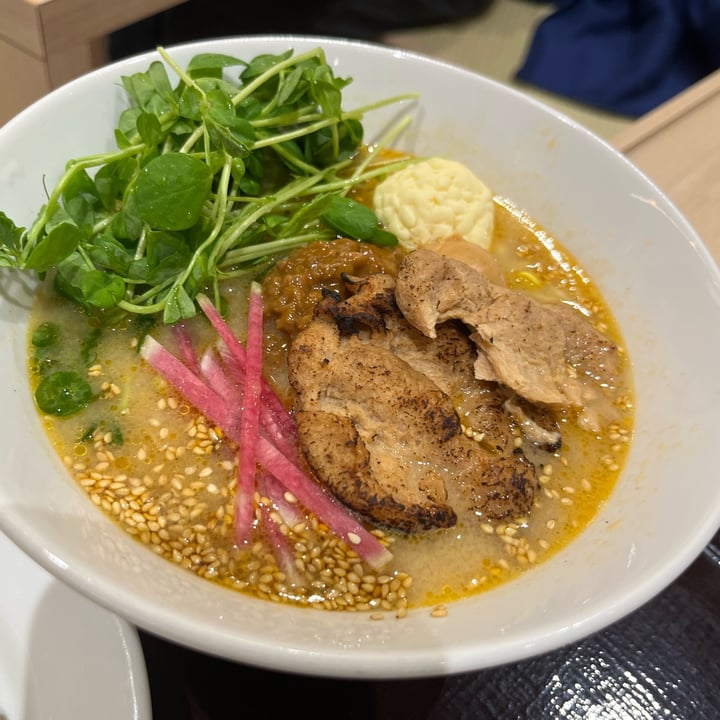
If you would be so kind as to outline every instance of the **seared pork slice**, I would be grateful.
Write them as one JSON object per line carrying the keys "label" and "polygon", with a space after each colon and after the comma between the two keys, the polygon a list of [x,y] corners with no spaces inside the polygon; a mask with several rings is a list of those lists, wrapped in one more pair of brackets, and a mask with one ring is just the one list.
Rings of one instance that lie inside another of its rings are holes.
{"label": "seared pork slice", "polygon": [[[415,369],[387,347],[370,339],[386,332],[377,325],[383,314],[368,312],[351,323],[347,313],[337,312],[342,303],[337,296],[329,295],[318,305],[314,319],[293,341],[288,354],[289,377],[296,394],[295,410],[301,447],[307,462],[317,477],[340,501],[375,523],[410,532],[449,527],[456,523],[456,512],[448,501],[448,486],[466,507],[489,520],[524,515],[531,506],[537,480],[534,466],[520,455],[498,458],[464,435],[452,401],[427,375]],[[372,295],[371,302],[383,304],[387,298],[383,290]]]}
{"label": "seared pork slice", "polygon": [[345,277],[345,283],[350,295],[345,301],[329,304],[327,308],[342,331],[355,332],[370,331],[365,337],[365,341],[386,347],[416,370],[427,376],[453,401],[463,426],[471,431],[476,440],[493,452],[509,452],[514,447],[514,437],[511,423],[512,417],[503,406],[514,393],[494,383],[477,380],[472,369],[478,352],[463,324],[453,320],[436,327],[436,337],[431,339],[421,333],[404,318],[395,301],[395,279],[388,275],[375,274],[364,278],[356,279]]}
{"label": "seared pork slice", "polygon": [[459,424],[452,405],[432,382],[385,349],[365,344],[355,335],[343,337],[332,318],[320,318],[312,321],[292,343],[288,357],[290,381],[297,394],[295,414],[301,448],[308,463],[316,475],[340,501],[374,522],[411,532],[455,525],[457,515],[447,502],[447,492],[441,475],[443,447],[457,433]]}
{"label": "seared pork slice", "polygon": [[[464,263],[421,249],[406,256],[401,265],[396,285],[396,302],[407,320],[431,339],[436,336],[438,326],[452,319],[460,320],[471,329],[471,338],[480,351],[475,366],[475,377],[501,383],[533,403],[573,406],[580,408],[602,403],[602,386],[614,386],[618,359],[618,347],[597,331],[580,312],[563,303],[553,304],[536,302],[525,295],[491,283],[481,272]],[[610,407],[595,407],[592,414],[613,415]]]}

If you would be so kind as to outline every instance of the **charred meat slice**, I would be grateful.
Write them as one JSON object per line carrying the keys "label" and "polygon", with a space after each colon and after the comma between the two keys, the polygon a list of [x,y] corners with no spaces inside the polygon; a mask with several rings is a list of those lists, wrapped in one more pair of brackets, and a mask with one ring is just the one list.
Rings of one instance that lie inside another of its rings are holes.
{"label": "charred meat slice", "polygon": [[436,326],[434,338],[429,338],[409,323],[400,311],[395,300],[395,280],[391,276],[379,274],[360,279],[345,278],[349,297],[343,302],[328,307],[339,326],[349,332],[369,331],[367,341],[387,348],[415,369],[428,377],[452,399],[462,423],[485,448],[493,452],[508,453],[514,446],[513,422],[524,433],[529,441],[543,447],[554,446],[552,451],[559,449],[561,442],[559,427],[547,408],[533,405],[521,399],[511,390],[492,381],[477,380],[473,370],[478,352],[467,328],[462,322],[451,320]]}
{"label": "charred meat slice", "polygon": [[367,429],[354,418],[333,412],[315,411],[300,411],[297,415],[299,437],[307,461],[329,490],[344,504],[363,516],[378,524],[395,528],[408,533],[454,526],[457,515],[447,501],[447,494],[441,477],[418,463],[416,467],[397,456],[404,451],[404,438],[397,438],[398,445],[389,448],[380,438],[363,439]]}
{"label": "charred meat slice", "polygon": [[367,287],[365,296],[343,300],[330,293],[317,306],[314,319],[293,341],[288,355],[289,377],[296,394],[296,414],[301,444],[306,460],[316,475],[343,503],[374,522],[409,532],[452,526],[456,521],[456,511],[448,501],[448,489],[476,514],[493,519],[525,515],[532,503],[536,481],[535,468],[519,454],[500,459],[463,434],[460,420],[450,397],[427,374],[416,369],[389,346],[385,317],[395,311],[391,285],[382,279]]}
{"label": "charred meat slice", "polygon": [[396,301],[406,319],[431,339],[437,335],[436,327],[452,319],[460,320],[470,328],[472,339],[479,351],[475,365],[476,378],[496,381],[510,388],[528,401],[550,405],[563,405],[589,409],[588,415],[613,415],[612,409],[603,405],[603,387],[615,386],[619,348],[605,337],[578,311],[565,304],[540,303],[522,294],[489,282],[482,273],[468,265],[427,250],[419,250],[406,256],[401,264],[396,285]]}
{"label": "charred meat slice", "polygon": [[[439,471],[444,444],[458,434],[459,424],[452,405],[435,385],[387,350],[363,343],[356,334],[343,336],[332,317],[315,318],[292,344],[288,358],[290,381],[297,393],[296,414],[301,445],[307,461],[317,476],[343,503],[376,522],[410,532],[454,525],[457,515],[447,503],[447,493]],[[329,296],[323,303],[335,303]]]}

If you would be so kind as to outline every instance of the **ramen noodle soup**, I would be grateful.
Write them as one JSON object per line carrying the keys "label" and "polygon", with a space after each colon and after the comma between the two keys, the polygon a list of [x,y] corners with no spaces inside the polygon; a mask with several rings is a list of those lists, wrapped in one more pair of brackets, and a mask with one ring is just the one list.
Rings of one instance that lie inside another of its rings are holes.
{"label": "ramen noodle soup", "polygon": [[[388,614],[402,618],[410,608],[427,607],[438,616],[447,611],[447,603],[494,588],[548,560],[588,526],[613,489],[628,451],[633,419],[631,366],[611,310],[589,276],[561,243],[504,198],[493,198],[494,223],[490,248],[506,287],[543,303],[564,303],[580,310],[594,328],[619,347],[619,367],[611,397],[615,417],[597,429],[587,430],[576,410],[556,409],[553,415],[563,439],[559,447],[542,449],[527,442],[519,423],[512,425],[514,452],[524,452],[536,470],[533,501],[524,513],[493,520],[461,507],[452,526],[411,533],[360,519],[393,555],[383,567],[372,567],[288,492],[281,493],[285,506],[259,482],[254,494],[252,532],[246,543],[236,541],[235,520],[239,455],[237,443],[145,362],[138,351],[148,333],[176,354],[181,354],[181,337],[200,350],[216,340],[211,324],[201,315],[182,323],[182,331],[136,316],[120,315],[103,324],[54,292],[50,281],[38,292],[30,325],[31,382],[35,391],[49,374],[78,367],[92,394],[83,411],[70,415],[42,414],[45,431],[74,480],[100,510],[151,551],[206,580],[236,591],[278,602],[337,611],[367,611],[372,618]],[[342,238],[297,249],[258,276],[264,301],[264,377],[291,413],[297,396],[288,379],[288,347],[312,318],[317,304],[329,292],[343,295],[343,274],[357,278],[382,273],[395,278],[407,248],[381,247]],[[240,340],[246,339],[249,280],[240,278],[222,285],[226,321]],[[297,461],[310,473],[300,448]],[[472,439],[474,428],[463,426],[463,432]]]}

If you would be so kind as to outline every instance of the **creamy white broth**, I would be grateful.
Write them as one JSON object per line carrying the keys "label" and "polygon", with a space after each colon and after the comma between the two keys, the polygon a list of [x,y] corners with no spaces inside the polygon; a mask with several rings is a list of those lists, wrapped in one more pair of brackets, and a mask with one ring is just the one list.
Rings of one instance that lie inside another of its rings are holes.
{"label": "creamy white broth", "polygon": [[[101,336],[95,361],[87,366],[88,379],[99,397],[83,413],[66,418],[44,417],[49,439],[91,501],[151,550],[215,583],[273,600],[336,610],[357,609],[403,615],[408,607],[440,604],[491,588],[542,562],[573,539],[592,519],[613,488],[624,461],[632,433],[632,382],[629,360],[625,357],[615,400],[622,420],[595,435],[579,428],[573,411],[559,415],[564,446],[552,455],[523,445],[530,459],[538,464],[539,487],[532,512],[508,522],[491,523],[460,512],[457,527],[410,537],[383,530],[395,561],[379,573],[366,567],[315,519],[282,530],[295,550],[295,568],[280,568],[266,539],[259,535],[251,547],[236,548],[233,539],[233,505],[237,450],[137,356],[137,345],[143,322],[126,320]],[[577,262],[557,241],[501,199],[496,199],[495,232],[491,249],[509,285],[540,300],[572,302],[584,308],[593,324],[622,348],[623,343],[611,311]],[[94,325],[85,315],[45,289],[37,294],[30,329],[42,322],[56,322],[67,339],[66,352],[76,352],[77,342],[91,333]],[[271,332],[267,339],[267,376],[276,383],[287,403],[292,399],[281,370],[286,337]],[[230,301],[229,321],[240,338],[244,337],[247,284],[239,283],[224,292]],[[206,320],[198,318],[187,324],[190,332],[201,346],[213,338]],[[153,334],[171,349],[175,346],[169,328],[153,328]]]}

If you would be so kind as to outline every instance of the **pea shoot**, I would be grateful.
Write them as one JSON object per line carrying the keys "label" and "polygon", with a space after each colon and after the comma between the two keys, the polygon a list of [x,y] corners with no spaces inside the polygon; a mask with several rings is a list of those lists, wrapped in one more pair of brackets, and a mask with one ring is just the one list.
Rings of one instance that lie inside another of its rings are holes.
{"label": "pea shoot", "polygon": [[[314,240],[331,239],[341,233],[354,239],[386,245],[398,240],[380,226],[373,212],[346,197],[352,187],[406,165],[407,159],[376,161],[378,152],[363,153],[363,116],[374,109],[412,99],[413,95],[398,96],[350,110],[342,108],[342,91],[352,80],[335,76],[320,47],[296,56],[292,49],[278,55],[262,54],[247,62],[224,54],[199,54],[182,70],[163,48],[157,49],[163,61],[153,61],[147,70],[121,79],[131,103],[118,119],[115,150],[68,161],[65,171],[32,225],[25,230],[0,211],[0,266],[53,274],[56,290],[88,310],[115,318],[117,311],[159,317],[167,324],[196,315],[196,294],[210,291],[219,306],[221,280],[259,271],[278,256]],[[409,121],[404,117],[377,146],[390,142]],[[179,78],[173,87],[167,67]]]}

